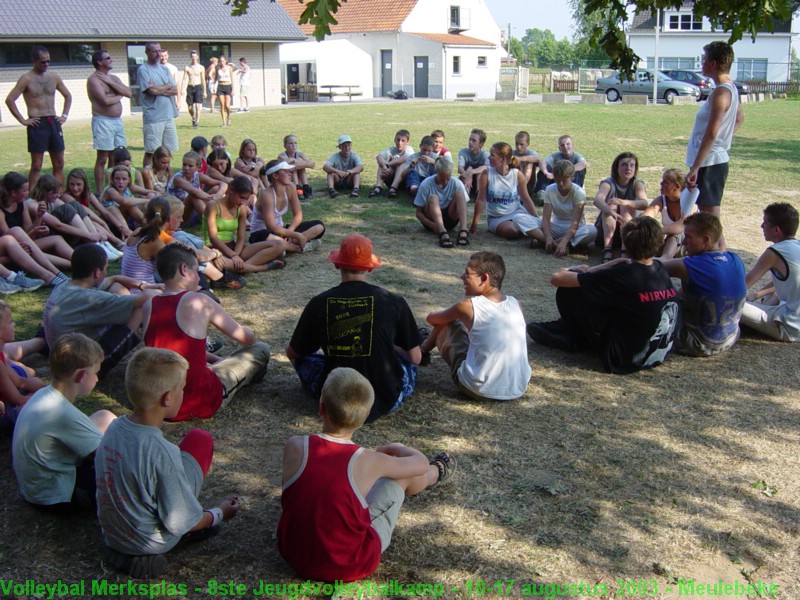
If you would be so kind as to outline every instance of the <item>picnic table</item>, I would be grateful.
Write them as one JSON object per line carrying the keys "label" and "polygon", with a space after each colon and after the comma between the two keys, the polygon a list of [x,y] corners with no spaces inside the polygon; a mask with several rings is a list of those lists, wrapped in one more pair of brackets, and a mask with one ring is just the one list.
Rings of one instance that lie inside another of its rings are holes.
{"label": "picnic table", "polygon": [[352,96],[360,96],[363,94],[359,89],[359,85],[348,84],[336,85],[323,85],[319,86],[323,91],[319,92],[319,97],[326,97],[333,101],[333,98],[337,96],[347,96],[349,101],[352,101]]}

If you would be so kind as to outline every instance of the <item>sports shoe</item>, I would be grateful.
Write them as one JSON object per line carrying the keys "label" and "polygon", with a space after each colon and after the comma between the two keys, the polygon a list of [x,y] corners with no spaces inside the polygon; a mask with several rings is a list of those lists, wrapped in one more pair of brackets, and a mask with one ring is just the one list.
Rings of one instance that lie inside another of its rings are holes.
{"label": "sports shoe", "polygon": [[27,277],[22,271],[18,271],[13,281],[13,285],[16,286],[22,290],[27,292],[34,291],[45,285],[44,280]]}
{"label": "sports shoe", "polygon": [[101,243],[96,244],[106,252],[108,262],[114,262],[120,260],[122,255],[116,251],[112,251],[108,246]]}
{"label": "sports shoe", "polygon": [[114,256],[121,258],[123,254],[123,252],[117,249],[114,245],[107,241],[103,241],[98,244],[104,249],[106,253],[109,257]]}
{"label": "sports shoe", "polygon": [[213,339],[209,337],[206,340],[206,351],[212,353],[212,354],[220,350],[223,346],[222,342]]}
{"label": "sports shoe", "polygon": [[168,562],[165,556],[161,554],[151,555],[130,555],[122,553],[105,546],[104,549],[104,559],[108,564],[117,569],[128,574],[135,579],[153,579],[160,576],[167,568]]}
{"label": "sports shoe", "polygon": [[310,241],[305,244],[303,248],[303,253],[304,253],[316,250],[320,248],[322,244],[322,240],[318,238]]}
{"label": "sports shoe", "polygon": [[440,452],[431,460],[429,464],[435,466],[439,473],[437,481],[434,485],[438,485],[447,481],[452,477],[456,470],[457,464],[456,459],[446,452]]}
{"label": "sports shoe", "polygon": [[64,273],[60,272],[48,283],[52,287],[56,287],[63,284],[68,282],[69,280]]}
{"label": "sports shoe", "polygon": [[223,277],[215,281],[211,281],[209,285],[213,289],[219,289],[223,288],[233,290],[239,290],[246,286],[246,281],[237,274],[225,269],[223,271]]}
{"label": "sports shoe", "polygon": [[311,186],[305,183],[302,187],[303,191],[304,199],[312,199],[313,197],[313,190]]}
{"label": "sports shoe", "polygon": [[0,294],[4,295],[8,295],[16,293],[22,290],[22,288],[14,283],[10,282],[4,277],[0,277]]}
{"label": "sports shoe", "polygon": [[568,352],[572,352],[577,349],[576,345],[569,334],[562,320],[557,320],[548,322],[531,322],[527,324],[526,329],[529,336],[538,344],[555,348]]}

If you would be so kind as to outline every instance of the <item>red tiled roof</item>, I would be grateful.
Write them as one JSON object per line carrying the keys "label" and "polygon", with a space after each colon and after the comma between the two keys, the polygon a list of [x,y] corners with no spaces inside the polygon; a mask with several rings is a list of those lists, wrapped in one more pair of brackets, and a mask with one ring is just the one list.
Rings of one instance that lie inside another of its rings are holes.
{"label": "red tiled roof", "polygon": [[497,47],[494,43],[463,35],[459,34],[410,33],[412,35],[423,38],[446,45],[480,46]]}
{"label": "red tiled roof", "polygon": [[[331,33],[337,33],[370,32],[375,31],[398,31],[412,9],[416,6],[417,0],[347,0],[342,2],[338,11],[334,16],[339,24],[331,26]],[[300,0],[279,0],[282,6],[294,21],[298,22],[301,14],[306,7]],[[314,27],[310,24],[300,25],[301,30],[308,35],[312,35]]]}

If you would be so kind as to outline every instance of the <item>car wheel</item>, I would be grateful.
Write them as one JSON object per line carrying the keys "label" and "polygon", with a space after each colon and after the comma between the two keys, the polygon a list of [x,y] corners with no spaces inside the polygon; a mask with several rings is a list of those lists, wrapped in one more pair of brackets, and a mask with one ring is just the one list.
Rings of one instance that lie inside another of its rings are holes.
{"label": "car wheel", "polygon": [[664,96],[664,100],[669,104],[673,104],[674,98],[678,95],[676,91],[670,89],[665,92]]}
{"label": "car wheel", "polygon": [[606,91],[606,95],[609,102],[616,102],[620,99],[620,95],[618,91],[615,89],[611,88]]}

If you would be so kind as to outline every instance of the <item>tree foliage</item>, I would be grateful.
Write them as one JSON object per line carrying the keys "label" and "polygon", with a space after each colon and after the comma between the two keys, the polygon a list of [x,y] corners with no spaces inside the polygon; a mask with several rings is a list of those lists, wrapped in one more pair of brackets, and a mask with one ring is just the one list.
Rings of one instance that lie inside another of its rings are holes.
{"label": "tree foliage", "polygon": [[[589,47],[602,49],[609,58],[611,67],[619,69],[629,76],[633,73],[640,59],[627,44],[624,28],[628,22],[628,5],[639,11],[673,9],[681,9],[685,0],[570,0],[573,5],[573,15],[578,26],[579,38],[588,39]],[[696,18],[707,17],[714,28],[719,28],[729,34],[729,42],[733,43],[748,35],[754,40],[759,32],[773,32],[775,21],[787,21],[800,6],[800,0],[694,0],[692,13]],[[299,24],[313,24],[315,39],[320,40],[331,33],[331,25],[337,24],[335,16],[344,0],[305,0]],[[231,13],[236,16],[246,14],[250,0],[222,0],[231,7]],[[546,42],[547,52],[559,53]]]}
{"label": "tree foliage", "polygon": [[[580,31],[587,36],[591,47],[600,48],[610,57],[610,67],[618,69],[628,76],[632,75],[640,59],[628,45],[624,31],[629,19],[627,8],[631,4],[638,12],[670,9],[677,10],[683,7],[685,0],[570,0],[573,10],[573,16]],[[800,0],[763,0],[756,2],[752,0],[694,0],[692,10],[693,16],[697,18],[707,17],[713,28],[728,32],[728,42],[733,43],[748,35],[754,40],[759,33],[774,31],[776,21],[789,21],[800,5]]]}

